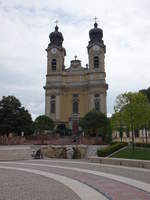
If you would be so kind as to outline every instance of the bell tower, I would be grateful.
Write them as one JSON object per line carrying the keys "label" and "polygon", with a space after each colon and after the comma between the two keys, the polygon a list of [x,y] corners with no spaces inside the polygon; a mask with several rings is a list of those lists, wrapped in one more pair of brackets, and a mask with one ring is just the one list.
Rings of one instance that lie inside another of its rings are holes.
{"label": "bell tower", "polygon": [[108,86],[105,79],[106,78],[105,67],[105,60],[106,46],[104,45],[103,38],[103,30],[100,28],[98,28],[97,18],[95,16],[94,20],[95,18],[94,28],[92,28],[89,32],[90,41],[89,42],[87,48],[88,51],[89,65],[90,82],[89,87],[89,110],[94,109],[98,111],[102,112],[106,114],[107,112],[106,99]]}
{"label": "bell tower", "polygon": [[95,16],[94,20],[95,18],[94,28],[93,28],[89,31],[89,35],[90,39],[89,43],[87,47],[89,60],[89,69],[93,71],[96,71],[105,72],[105,65],[104,61],[105,57],[106,48],[103,41],[103,30],[99,28],[98,29],[98,25],[96,21],[97,18]]}
{"label": "bell tower", "polygon": [[57,24],[58,23],[56,20],[56,23],[55,30],[49,34],[50,42],[48,45],[48,48],[46,49],[47,53],[47,66],[46,85],[44,86],[45,92],[45,114],[51,118],[55,121],[59,121],[60,119],[60,97],[61,89],[62,81],[61,83],[63,71],[65,70],[64,63],[64,59],[66,55],[66,53],[65,49],[62,44],[64,39],[62,34],[63,33],[59,32],[59,28]]}
{"label": "bell tower", "polygon": [[56,20],[56,24],[54,32],[50,33],[49,38],[50,38],[50,42],[47,49],[46,48],[47,54],[47,75],[52,73],[61,72],[63,71],[64,67],[64,57],[66,56],[66,52],[62,45],[64,39],[62,33],[58,31],[59,29],[58,25],[57,27],[57,22]]}

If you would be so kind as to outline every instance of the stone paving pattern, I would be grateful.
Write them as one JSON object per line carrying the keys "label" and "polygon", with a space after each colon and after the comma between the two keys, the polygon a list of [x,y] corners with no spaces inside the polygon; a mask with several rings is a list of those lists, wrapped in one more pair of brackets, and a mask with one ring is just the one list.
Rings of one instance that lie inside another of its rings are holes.
{"label": "stone paving pattern", "polygon": [[31,173],[29,173],[13,170],[0,169],[0,200],[80,200],[80,199],[72,190],[56,181],[52,179],[44,177],[39,175],[35,175]]}
{"label": "stone paving pattern", "polygon": [[[97,171],[114,174],[117,175],[134,179],[142,181],[150,184],[150,170],[146,169],[146,170],[138,168],[137,169],[137,170],[131,168],[125,167],[116,166],[112,167],[108,165],[94,164],[92,162],[92,164],[85,161],[81,160],[81,162],[84,162],[84,164],[81,164],[80,161],[78,161],[73,160],[74,163],[68,162],[60,162],[53,160],[50,163],[51,165],[55,165],[71,167],[77,167],[83,169],[87,169],[95,171]],[[49,159],[48,161],[44,160],[43,164],[49,164]],[[36,163],[41,163],[40,161],[36,160]],[[31,161],[26,161],[29,162]],[[62,159],[61,161],[63,161]]]}
{"label": "stone paving pattern", "polygon": [[[127,168],[121,168],[108,166],[98,165],[91,165],[87,163],[83,164],[77,162],[73,163],[69,162],[61,162],[53,160],[38,160],[36,161],[26,161],[27,164],[23,165],[19,165],[11,163],[0,163],[0,165],[20,167],[33,169],[37,169],[43,171],[54,173],[66,176],[77,180],[90,186],[106,196],[110,200],[150,200],[150,193],[141,190],[135,187],[107,178],[83,172],[78,172],[74,170],[62,169],[55,167],[50,168],[45,166],[34,166],[28,165],[31,163],[38,164],[47,164],[61,166],[73,167],[92,170],[97,171],[119,175],[142,181],[150,184],[150,170],[138,170]],[[16,184],[13,186],[14,192],[16,190],[16,195],[18,191],[18,185],[17,181],[21,181],[24,185],[25,182],[25,188],[28,188],[26,183],[28,182],[30,188],[25,191],[36,193],[35,190],[39,190],[40,195],[43,195],[43,191],[46,191],[46,197],[48,197],[47,188],[49,188],[49,198],[44,198],[43,196],[39,198],[32,198],[38,200],[38,199],[43,200],[47,200],[47,199],[51,200],[51,198],[55,200],[55,195],[60,194],[57,189],[50,191],[54,188],[53,184],[57,186],[62,192],[62,187],[66,188],[66,187],[59,183],[55,181],[47,179],[43,177],[30,174],[30,177],[27,173],[21,172],[16,171],[13,175],[11,171],[7,170],[8,176],[6,175],[6,170],[1,170],[5,172],[5,173],[1,173],[3,178],[1,181],[1,174],[0,177],[0,187],[2,191],[3,188],[3,195],[7,193],[3,186],[1,186],[4,182],[7,187],[7,182],[9,183],[10,179],[16,181],[12,182]],[[69,200],[80,199],[74,192],[67,188],[63,193],[64,196],[64,193],[70,197]],[[39,189],[37,180],[34,183],[34,178],[40,180],[41,187]],[[7,198],[3,198],[3,200],[19,200],[15,198],[11,199]],[[62,198],[58,196],[57,200],[62,199],[68,199],[65,197]],[[18,173],[20,173],[19,179],[16,179]],[[33,182],[36,189],[32,189]],[[70,196],[69,192],[73,192],[70,194],[73,196]],[[19,199],[24,200],[23,197]],[[0,196],[0,200],[2,200],[1,198]]]}

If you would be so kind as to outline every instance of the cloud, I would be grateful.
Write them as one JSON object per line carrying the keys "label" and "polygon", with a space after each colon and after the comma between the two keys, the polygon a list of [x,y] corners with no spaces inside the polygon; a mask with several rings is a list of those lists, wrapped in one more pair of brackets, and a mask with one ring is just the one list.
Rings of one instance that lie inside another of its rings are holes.
{"label": "cloud", "polygon": [[75,1],[65,0],[49,0],[45,1],[41,0],[36,1],[32,0],[8,0],[0,1],[0,22],[1,26],[0,35],[0,82],[1,88],[0,93],[0,97],[12,94],[18,97],[21,101],[23,105],[27,107],[34,117],[40,114],[44,113],[44,104],[45,104],[43,87],[45,83],[46,67],[46,54],[45,50],[49,42],[49,34],[54,28],[54,21],[58,18],[60,30],[63,34],[64,38],[64,47],[66,48],[67,54],[65,61],[65,65],[69,68],[70,62],[76,54],[80,60],[81,59],[83,67],[88,62],[87,47],[89,39],[88,32],[93,26],[93,17],[96,16],[99,18],[99,26],[104,30],[104,41],[106,45],[106,65],[107,81],[109,85],[108,96],[108,113],[112,113],[115,99],[118,94],[127,91],[137,91],[140,89],[149,87],[150,73],[150,61],[149,57],[150,47],[150,14],[149,10],[150,4],[150,0],[128,0],[124,1],[116,0],[92,0]]}

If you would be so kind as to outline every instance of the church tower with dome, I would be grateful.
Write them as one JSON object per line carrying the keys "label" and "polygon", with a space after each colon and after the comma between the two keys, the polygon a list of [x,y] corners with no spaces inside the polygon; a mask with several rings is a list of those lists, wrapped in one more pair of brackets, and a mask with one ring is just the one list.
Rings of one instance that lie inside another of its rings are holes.
{"label": "church tower with dome", "polygon": [[50,42],[46,50],[47,52],[47,66],[46,85],[44,86],[45,92],[45,114],[54,120],[58,124],[65,124],[72,129],[77,126],[80,119],[88,112],[93,109],[101,112],[107,114],[106,98],[107,94],[108,85],[105,80],[106,75],[105,70],[105,57],[106,47],[103,41],[103,30],[99,28],[97,23],[95,20],[94,27],[89,32],[90,39],[88,43],[87,49],[88,55],[88,65],[85,67],[83,67],[80,60],[79,61],[75,55],[75,59],[71,61],[69,69],[65,67],[64,62],[66,54],[66,50],[63,46],[63,42],[64,38],[61,32],[59,32],[59,27],[56,25],[54,32],[50,33],[49,38],[50,38]]}

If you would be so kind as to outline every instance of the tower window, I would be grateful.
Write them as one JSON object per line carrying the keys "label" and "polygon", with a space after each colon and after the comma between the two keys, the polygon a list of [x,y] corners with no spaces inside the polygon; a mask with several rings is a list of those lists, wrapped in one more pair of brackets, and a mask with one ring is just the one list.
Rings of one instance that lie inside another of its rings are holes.
{"label": "tower window", "polygon": [[55,99],[57,97],[53,95],[52,97],[51,95],[51,99]]}
{"label": "tower window", "polygon": [[56,102],[55,98],[57,98],[55,96],[51,96],[50,107],[50,112],[54,114],[56,109]]}
{"label": "tower window", "polygon": [[95,110],[99,112],[100,110],[100,104],[99,100],[95,100]]}
{"label": "tower window", "polygon": [[78,103],[79,102],[75,101],[73,103],[73,113],[78,113]]}
{"label": "tower window", "polygon": [[52,71],[56,71],[56,59],[52,59],[52,64],[51,62],[52,66]]}
{"label": "tower window", "polygon": [[99,94],[95,94],[95,98],[99,98],[101,96]]}
{"label": "tower window", "polygon": [[73,105],[72,103],[73,107],[73,113],[76,114],[79,112],[79,101],[78,97],[79,99],[79,94],[73,94]]}
{"label": "tower window", "polygon": [[50,104],[50,112],[54,114],[55,112],[55,101],[51,101]]}
{"label": "tower window", "polygon": [[95,97],[94,100],[94,107],[96,111],[100,112],[100,94],[97,93],[93,96]]}
{"label": "tower window", "polygon": [[94,58],[94,68],[99,68],[99,58],[100,57],[96,56]]}
{"label": "tower window", "polygon": [[73,98],[78,98],[79,95],[77,94],[73,94]]}

